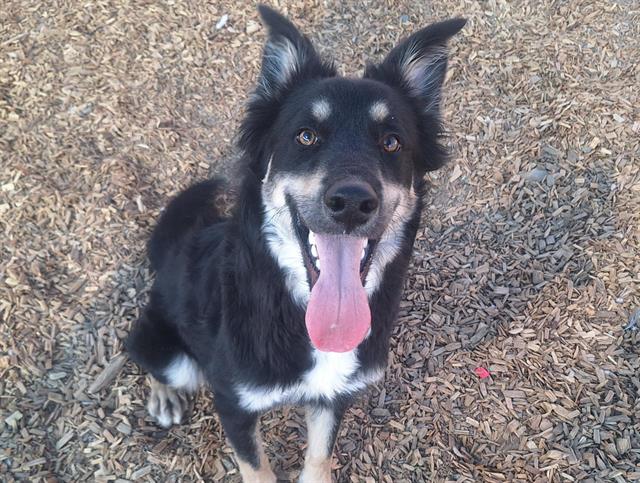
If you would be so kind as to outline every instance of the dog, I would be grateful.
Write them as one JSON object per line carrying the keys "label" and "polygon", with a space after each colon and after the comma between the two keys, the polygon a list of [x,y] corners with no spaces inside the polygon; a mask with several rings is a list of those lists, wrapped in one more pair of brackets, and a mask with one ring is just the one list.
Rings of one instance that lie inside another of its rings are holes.
{"label": "dog", "polygon": [[148,304],[133,326],[125,344],[132,359],[150,374],[151,390],[147,410],[163,428],[182,422],[188,395],[205,382],[213,391],[216,410],[245,482],[276,482],[260,441],[258,422],[261,413],[282,405],[305,405],[309,444],[299,482],[330,483],[332,450],[342,416],[359,393],[382,377],[388,358],[389,342],[423,206],[426,173],[442,167],[448,156],[441,140],[440,96],[447,68],[447,41],[465,25],[465,19],[450,19],[421,29],[392,49],[381,63],[367,65],[362,78],[339,77],[333,64],[321,59],[308,39],[290,21],[265,5],[258,8],[268,32],[259,78],[240,129],[239,144],[243,154],[236,201],[229,216],[225,216],[214,201],[226,190],[221,179],[206,180],[187,189],[170,202],[153,232],[147,251],[156,276]]}

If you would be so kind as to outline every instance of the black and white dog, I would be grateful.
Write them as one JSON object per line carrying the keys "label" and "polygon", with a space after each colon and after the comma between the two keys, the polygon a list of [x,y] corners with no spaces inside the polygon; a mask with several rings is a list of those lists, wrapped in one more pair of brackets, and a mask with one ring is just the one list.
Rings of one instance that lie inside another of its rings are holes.
{"label": "black and white dog", "polygon": [[246,167],[231,217],[224,217],[214,203],[223,188],[220,180],[205,181],[186,190],[169,204],[150,239],[149,255],[156,277],[149,304],[129,335],[127,346],[132,359],[152,375],[148,411],[164,428],[182,420],[187,394],[206,381],[211,387],[220,421],[234,449],[244,482],[272,482],[276,479],[262,450],[257,423],[262,412],[281,405],[305,405],[307,412],[309,446],[300,482],[331,482],[331,452],[341,418],[357,393],[382,377],[387,361],[390,337],[420,217],[425,173],[443,165],[447,152],[441,144],[440,95],[447,67],[446,42],[464,26],[464,19],[447,20],[418,31],[393,49],[382,63],[368,66],[362,79],[339,78],[333,65],[321,60],[311,44],[288,20],[264,5],[258,9],[269,31],[260,77],[240,131]]}

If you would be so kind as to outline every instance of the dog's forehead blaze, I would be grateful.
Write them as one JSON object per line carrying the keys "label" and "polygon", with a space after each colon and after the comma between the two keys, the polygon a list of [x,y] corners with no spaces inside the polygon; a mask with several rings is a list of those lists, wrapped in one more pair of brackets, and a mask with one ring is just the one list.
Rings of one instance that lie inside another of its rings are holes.
{"label": "dog's forehead blaze", "polygon": [[388,104],[383,100],[375,100],[371,105],[369,109],[369,113],[372,119],[376,122],[382,122],[389,116],[390,112]]}
{"label": "dog's forehead blaze", "polygon": [[329,102],[326,98],[319,98],[312,103],[311,108],[311,112],[313,116],[316,120],[320,122],[325,121],[330,117],[332,110],[331,104]]}
{"label": "dog's forehead blaze", "polygon": [[383,122],[390,116],[395,116],[398,109],[398,100],[390,87],[375,81],[340,77],[335,77],[300,86],[295,95],[285,101],[287,114],[286,119],[297,116],[310,116],[318,122],[325,122],[335,115],[337,120],[351,119],[362,127],[362,121],[379,123]]}

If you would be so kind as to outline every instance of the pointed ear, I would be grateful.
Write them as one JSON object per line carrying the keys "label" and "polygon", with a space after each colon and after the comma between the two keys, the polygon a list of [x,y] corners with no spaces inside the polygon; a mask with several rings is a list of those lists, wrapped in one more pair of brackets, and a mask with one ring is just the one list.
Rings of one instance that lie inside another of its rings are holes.
{"label": "pointed ear", "polygon": [[287,19],[274,10],[264,5],[259,5],[258,9],[269,35],[264,48],[262,67],[256,92],[261,97],[270,98],[278,95],[290,85],[292,81],[301,78],[325,77],[335,75],[335,70],[332,64],[322,62],[308,38],[298,31],[296,27]]}
{"label": "pointed ear", "polygon": [[445,78],[447,63],[447,41],[460,30],[466,23],[466,19],[456,18],[431,25],[415,33],[406,39],[391,51],[381,64],[368,66],[365,71],[364,77],[378,80],[403,90],[407,95],[418,100],[423,113],[432,113],[438,116],[439,110],[441,88]]}

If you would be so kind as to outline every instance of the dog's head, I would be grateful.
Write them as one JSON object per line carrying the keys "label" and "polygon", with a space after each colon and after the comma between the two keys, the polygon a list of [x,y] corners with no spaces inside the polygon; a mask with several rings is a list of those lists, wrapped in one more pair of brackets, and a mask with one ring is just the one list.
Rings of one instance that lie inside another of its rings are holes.
{"label": "dog's head", "polygon": [[253,172],[261,179],[264,210],[263,230],[271,252],[286,274],[288,286],[296,300],[306,307],[306,324],[312,342],[319,350],[340,352],[354,349],[368,334],[371,320],[368,299],[377,289],[386,266],[397,254],[403,241],[404,226],[414,215],[418,204],[416,189],[421,187],[425,173],[440,167],[446,159],[446,151],[438,141],[440,133],[440,94],[447,67],[446,43],[466,22],[460,18],[432,25],[412,35],[391,51],[381,64],[367,66],[362,79],[338,77],[332,64],[321,60],[309,40],[286,19],[271,9],[261,6],[259,10],[269,31],[260,77],[241,129],[241,145],[248,154]]}

